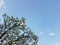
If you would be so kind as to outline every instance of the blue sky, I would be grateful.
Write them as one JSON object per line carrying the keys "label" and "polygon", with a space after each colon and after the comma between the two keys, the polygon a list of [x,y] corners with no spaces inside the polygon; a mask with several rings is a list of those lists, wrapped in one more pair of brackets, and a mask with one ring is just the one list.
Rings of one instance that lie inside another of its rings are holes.
{"label": "blue sky", "polygon": [[39,38],[39,40],[38,45],[60,45],[60,0],[0,0],[0,17],[1,19],[1,15],[5,13],[6,13],[10,16],[18,17],[21,18],[23,16],[26,18],[27,26],[31,28],[34,33],[35,31],[35,33]]}

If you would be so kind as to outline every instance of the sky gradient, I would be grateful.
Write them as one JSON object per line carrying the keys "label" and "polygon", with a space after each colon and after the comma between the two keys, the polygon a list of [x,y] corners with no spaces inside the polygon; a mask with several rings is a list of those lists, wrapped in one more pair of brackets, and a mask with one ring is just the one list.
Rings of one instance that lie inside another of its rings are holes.
{"label": "sky gradient", "polygon": [[34,33],[35,31],[35,33],[39,38],[38,45],[60,45],[60,0],[0,0],[0,20],[2,18],[1,15],[5,13],[6,13],[10,16],[18,17],[21,18],[22,16],[26,18],[26,20],[27,26],[31,28]]}

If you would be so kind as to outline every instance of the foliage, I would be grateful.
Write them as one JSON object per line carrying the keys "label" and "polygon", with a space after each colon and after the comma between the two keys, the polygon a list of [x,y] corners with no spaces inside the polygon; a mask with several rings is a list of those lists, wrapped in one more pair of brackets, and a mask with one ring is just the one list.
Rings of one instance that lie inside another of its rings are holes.
{"label": "foliage", "polygon": [[20,19],[16,18],[18,17],[14,18],[13,16],[9,17],[8,15],[4,14],[3,17],[3,24],[0,24],[0,45],[37,45],[38,38],[37,37],[31,30],[28,26],[28,28],[26,27],[26,23],[25,20],[27,20],[23,17]]}

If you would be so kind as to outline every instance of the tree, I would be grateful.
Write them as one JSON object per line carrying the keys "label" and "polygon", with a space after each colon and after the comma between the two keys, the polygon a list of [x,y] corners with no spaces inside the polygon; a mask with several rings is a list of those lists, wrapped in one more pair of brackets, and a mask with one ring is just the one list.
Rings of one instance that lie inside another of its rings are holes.
{"label": "tree", "polygon": [[3,22],[4,23],[0,24],[0,45],[37,45],[38,39],[36,35],[32,32],[30,28],[26,26],[25,18],[23,17],[20,19],[16,18],[18,17],[15,18],[12,16],[9,17],[7,14],[4,14],[3,17]]}

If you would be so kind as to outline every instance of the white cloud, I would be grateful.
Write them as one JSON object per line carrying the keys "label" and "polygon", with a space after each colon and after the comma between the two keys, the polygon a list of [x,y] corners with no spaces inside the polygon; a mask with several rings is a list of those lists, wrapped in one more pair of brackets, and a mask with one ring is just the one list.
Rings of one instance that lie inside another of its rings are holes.
{"label": "white cloud", "polygon": [[3,0],[0,0],[0,8],[3,7],[5,7],[5,4]]}
{"label": "white cloud", "polygon": [[56,33],[53,32],[49,33],[49,36],[54,36],[55,34]]}
{"label": "white cloud", "polygon": [[40,35],[43,35],[43,32],[40,32]]}
{"label": "white cloud", "polygon": [[60,45],[60,43],[56,43],[53,45]]}

